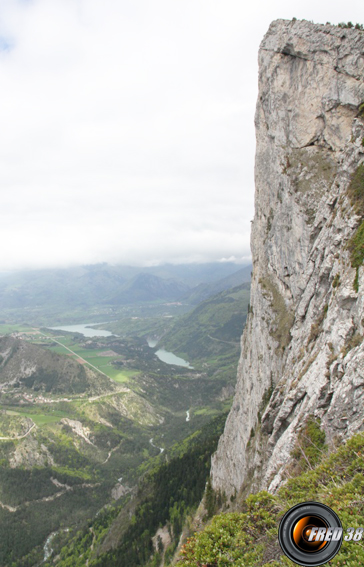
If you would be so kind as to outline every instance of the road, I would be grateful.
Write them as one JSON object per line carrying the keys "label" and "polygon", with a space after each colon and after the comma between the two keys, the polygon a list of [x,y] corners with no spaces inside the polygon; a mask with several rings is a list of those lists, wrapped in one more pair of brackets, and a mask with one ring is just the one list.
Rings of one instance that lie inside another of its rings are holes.
{"label": "road", "polygon": [[232,345],[236,347],[238,347],[241,345],[238,343],[226,341],[219,339],[216,338],[211,336],[212,335],[207,335],[210,339],[216,341],[221,342],[223,343]]}
{"label": "road", "polygon": [[40,331],[38,331],[39,333],[48,339],[58,344],[67,350],[79,359],[81,360],[88,365],[93,368],[98,372],[110,379],[110,377],[98,368],[85,359],[81,356],[59,341],[54,338],[55,337],[50,337]]}
{"label": "road", "polygon": [[6,437],[0,437],[0,440],[17,440],[25,438],[32,430],[35,426],[35,424],[34,422],[26,433],[20,436]]}
{"label": "road", "polygon": [[117,445],[117,446],[110,450],[107,457],[101,464],[103,465],[107,463],[113,453],[114,452],[118,449],[119,449],[123,441],[122,442]]}

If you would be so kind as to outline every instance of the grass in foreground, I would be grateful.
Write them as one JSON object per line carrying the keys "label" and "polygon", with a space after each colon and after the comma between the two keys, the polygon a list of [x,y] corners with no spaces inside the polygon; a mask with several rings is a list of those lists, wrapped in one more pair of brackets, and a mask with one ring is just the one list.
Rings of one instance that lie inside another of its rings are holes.
{"label": "grass in foreground", "polygon": [[[364,434],[360,433],[354,436],[334,453],[328,456],[322,453],[323,457],[318,465],[289,480],[275,496],[263,491],[249,497],[240,505],[240,512],[221,514],[214,517],[209,525],[201,532],[192,536],[182,548],[178,564],[182,567],[223,567],[227,566],[242,567],[265,567],[292,566],[296,565],[283,555],[280,549],[277,536],[279,523],[285,512],[294,505],[305,501],[314,500],[330,506],[338,515],[345,531],[348,527],[364,527]],[[333,567],[356,567],[364,564],[364,546],[362,542],[344,542],[339,553],[329,564]]]}

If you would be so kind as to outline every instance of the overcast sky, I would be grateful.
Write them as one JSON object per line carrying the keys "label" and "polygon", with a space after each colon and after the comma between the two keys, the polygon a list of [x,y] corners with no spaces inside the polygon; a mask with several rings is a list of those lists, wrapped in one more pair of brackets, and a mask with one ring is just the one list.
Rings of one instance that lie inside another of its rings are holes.
{"label": "overcast sky", "polygon": [[308,0],[299,4],[285,0],[245,2],[236,0],[0,0],[0,235],[1,249],[0,270],[29,267],[62,266],[106,261],[142,265],[233,259],[248,262],[250,255],[250,222],[254,214],[254,115],[257,92],[257,54],[260,42],[272,19],[298,17],[321,23],[347,21],[364,22],[363,0],[339,2]]}

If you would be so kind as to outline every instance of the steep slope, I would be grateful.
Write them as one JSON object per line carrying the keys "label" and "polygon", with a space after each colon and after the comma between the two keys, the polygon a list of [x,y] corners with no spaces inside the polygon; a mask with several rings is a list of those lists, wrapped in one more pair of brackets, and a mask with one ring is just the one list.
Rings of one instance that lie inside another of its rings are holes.
{"label": "steep slope", "polygon": [[251,279],[251,274],[252,266],[249,265],[222,279],[212,283],[201,283],[181,298],[181,301],[186,301],[191,304],[195,305],[225,290],[227,290],[245,283],[249,283]]}
{"label": "steep slope", "polygon": [[169,333],[162,338],[161,343],[168,350],[179,353],[191,361],[202,360],[221,354],[236,353],[241,333],[244,326],[248,310],[250,285],[246,283],[215,295],[200,303],[192,312],[185,315],[179,319]]}
{"label": "steep slope", "polygon": [[112,392],[116,389],[115,383],[106,376],[95,372],[90,368],[79,363],[67,356],[63,356],[53,353],[46,349],[22,340],[9,336],[1,336],[0,341],[0,389],[4,392],[10,390],[16,392],[17,388],[30,388],[36,391],[68,394],[91,393],[100,393],[108,391]]}
{"label": "steep slope", "polygon": [[[193,567],[204,565],[219,567],[230,565],[248,567],[293,567],[297,564],[284,557],[277,538],[277,528],[285,513],[294,505],[310,500],[318,501],[334,509],[338,514],[344,526],[358,526],[362,524],[363,512],[363,505],[357,494],[363,491],[364,453],[364,433],[358,433],[328,456],[325,451],[315,452],[316,459],[315,468],[311,469],[312,462],[302,459],[306,466],[305,471],[290,480],[273,495],[263,491],[250,495],[239,504],[239,512],[217,514],[201,533],[194,534],[182,548],[180,556],[175,564],[181,567]],[[344,539],[338,555],[324,565],[335,567],[364,565],[364,548]]]}
{"label": "steep slope", "polygon": [[280,486],[299,432],[310,414],[320,418],[329,446],[363,429],[364,391],[363,299],[364,183],[364,138],[363,108],[364,94],[364,33],[360,30],[313,24],[309,22],[279,20],[272,23],[261,45],[259,55],[259,94],[256,113],[256,210],[252,230],[253,273],[251,293],[251,307],[243,337],[235,399],[212,463],[212,485],[229,495],[244,488],[267,488],[273,492]]}

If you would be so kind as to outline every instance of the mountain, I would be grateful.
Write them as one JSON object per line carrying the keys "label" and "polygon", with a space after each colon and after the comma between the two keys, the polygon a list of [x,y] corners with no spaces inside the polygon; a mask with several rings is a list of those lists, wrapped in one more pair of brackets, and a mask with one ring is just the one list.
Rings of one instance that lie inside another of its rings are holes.
{"label": "mountain", "polygon": [[[179,448],[181,460],[170,459],[144,476],[135,500],[126,500],[115,510],[109,509],[69,539],[59,542],[54,560],[49,560],[46,566],[92,565],[96,567],[182,565],[214,565],[275,566],[291,563],[283,558],[276,534],[279,522],[288,507],[307,500],[322,501],[339,509],[348,525],[360,525],[362,514],[361,495],[364,464],[363,454],[364,366],[363,241],[364,227],[364,85],[362,77],[363,32],[359,29],[317,25],[305,21],[274,21],[262,43],[259,55],[259,96],[257,105],[256,208],[252,231],[253,271],[250,304],[243,336],[234,401],[213,459],[210,480],[206,482],[203,501],[194,516],[190,504],[197,496],[190,482],[194,470],[210,460],[204,445],[192,453],[188,439]],[[237,290],[226,290],[200,304],[194,311],[176,323],[171,335],[164,336],[165,345],[192,353],[203,329],[211,329],[209,339],[217,345],[236,335],[234,325],[214,327],[214,317],[222,318],[234,304],[232,295],[249,291],[243,287]],[[335,565],[360,564],[364,554],[345,540]],[[180,555],[175,554],[177,545],[185,539]],[[190,385],[197,381],[186,373],[185,380]],[[209,521],[217,509],[225,512]],[[197,533],[208,520],[205,531]]]}
{"label": "mountain", "polygon": [[218,281],[210,283],[202,283],[195,287],[188,293],[181,298],[181,301],[186,301],[191,304],[195,305],[222,291],[238,286],[243,283],[251,282],[251,274],[252,266],[249,265]]}
{"label": "mountain", "polygon": [[0,388],[3,393],[18,391],[21,396],[25,388],[40,393],[66,394],[101,393],[108,391],[112,392],[116,389],[114,383],[104,375],[96,372],[87,366],[83,365],[69,357],[60,355],[27,341],[12,337],[7,335],[0,337]]}
{"label": "mountain", "polygon": [[[157,567],[173,563],[181,565],[288,565],[277,543],[277,526],[284,512],[298,501],[317,500],[339,509],[348,525],[360,525],[362,514],[364,431],[364,296],[364,84],[362,77],[364,34],[361,30],[280,19],[272,23],[259,52],[259,94],[257,106],[256,208],[252,231],[253,272],[247,320],[242,339],[234,401],[212,461],[211,478],[207,482],[210,456],[222,427],[221,419],[194,431],[177,446],[165,447],[172,421],[164,394],[178,399],[188,390],[192,397],[206,396],[207,372],[182,368],[179,375],[155,361],[144,343],[135,344],[132,353],[145,353],[144,365],[138,369],[132,400],[140,395],[144,403],[137,408],[142,421],[158,379],[160,402],[152,424],[141,423],[140,437],[128,435],[132,424],[120,416],[128,407],[124,389],[104,400],[74,400],[68,417],[61,415],[67,404],[60,408],[59,422],[48,427],[49,444],[44,445],[44,434],[19,419],[29,415],[18,411],[19,435],[1,447],[0,479],[1,485],[0,527],[5,536],[0,550],[8,565],[31,567],[41,562],[41,543],[55,531],[54,553],[43,562],[44,566]],[[234,345],[239,332],[236,317],[245,317],[238,299],[247,301],[248,283],[206,300],[176,325],[164,344],[187,353],[199,352],[211,344],[211,355],[219,361],[221,345]],[[128,462],[128,473],[139,461],[131,449],[138,448],[138,454],[158,453],[148,471],[145,462],[139,468],[139,485],[132,488],[121,484]],[[193,410],[183,402],[175,427],[184,432],[211,409],[200,405]],[[24,439],[28,444],[27,460],[33,456],[33,442],[47,467],[13,470],[6,464],[22,457],[24,464]],[[344,542],[335,565],[361,564],[362,548]],[[161,288],[159,280],[138,281],[136,273],[126,286],[137,294]],[[113,363],[131,363],[130,342],[102,346],[113,347]],[[230,512],[213,519],[201,536],[193,533],[220,508]],[[192,534],[178,559],[173,557],[180,540]],[[88,505],[77,524],[77,515],[91,487]],[[115,490],[122,491],[120,502],[106,506]],[[5,409],[4,429],[18,409]],[[29,537],[34,537],[34,550],[21,548]],[[9,345],[4,344],[2,364],[6,370]],[[193,520],[194,509],[204,489],[204,499]],[[17,487],[29,486],[27,501]],[[205,343],[200,334],[207,331]]]}
{"label": "mountain", "polygon": [[259,94],[256,112],[256,209],[252,229],[253,271],[251,293],[251,306],[243,336],[234,402],[212,463],[212,487],[230,496],[242,490],[246,492],[262,488],[275,492],[288,477],[296,449],[299,453],[300,435],[311,415],[316,419],[330,451],[363,428],[364,396],[364,302],[363,238],[364,232],[364,88],[362,63],[364,50],[364,34],[362,30],[315,24],[305,21],[278,21],[272,23],[261,45],[259,55]]}
{"label": "mountain", "polygon": [[162,338],[161,343],[167,350],[175,352],[191,361],[203,360],[230,352],[236,352],[240,345],[240,337],[248,312],[250,289],[250,284],[246,283],[222,292],[202,302],[191,312],[177,320],[171,331]]}
{"label": "mountain", "polygon": [[164,299],[174,300],[200,284],[208,284],[228,277],[237,271],[237,264],[230,262],[216,262],[204,264],[172,265],[168,264],[154,267],[139,267],[103,264],[87,265],[61,269],[48,269],[3,273],[0,278],[0,314],[5,319],[15,310],[17,319],[27,310],[27,319],[42,323],[42,317],[49,315],[54,318],[57,313],[68,313],[68,317],[72,319],[72,311],[90,309],[101,306],[105,313],[105,305],[126,304]]}
{"label": "mountain", "polygon": [[56,306],[60,309],[68,309],[72,307],[87,306],[99,303],[105,298],[114,293],[125,281],[120,269],[106,264],[99,264],[95,265],[75,267],[65,269],[58,269],[36,270],[13,273],[3,276],[0,280],[0,309],[17,309],[40,306]]}
{"label": "mountain", "polygon": [[143,272],[152,274],[166,279],[171,278],[177,279],[192,288],[202,283],[210,283],[218,281],[235,273],[239,269],[239,265],[233,262],[209,262],[211,263],[191,264],[181,264],[177,265],[167,264],[159,266],[147,268],[143,268]]}
{"label": "mountain", "polygon": [[105,301],[110,305],[121,304],[129,304],[136,303],[159,300],[177,300],[189,289],[188,286],[173,279],[163,279],[154,275],[146,273],[140,273],[122,287],[119,293]]}

